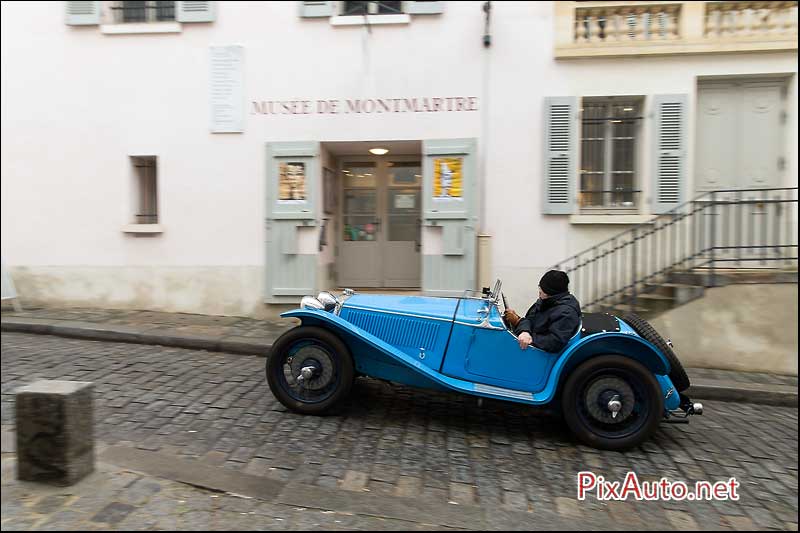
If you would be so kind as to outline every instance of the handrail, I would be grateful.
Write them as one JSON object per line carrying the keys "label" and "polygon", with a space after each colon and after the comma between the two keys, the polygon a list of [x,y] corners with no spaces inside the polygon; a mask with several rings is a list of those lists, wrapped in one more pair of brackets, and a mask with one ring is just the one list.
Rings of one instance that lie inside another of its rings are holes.
{"label": "handrail", "polygon": [[[701,200],[703,197],[711,195],[713,193],[741,193],[763,191],[778,191],[793,190],[797,191],[798,187],[786,187],[782,188],[743,189],[723,189],[704,192],[698,196],[677,206],[669,211],[659,214],[654,214],[652,220],[637,225],[639,226],[650,225],[654,219],[676,213],[687,206]],[[608,243],[624,235],[633,231],[633,229],[628,229],[610,238],[584,250],[564,260],[557,263],[551,268],[558,269],[559,265],[586,253],[598,247]]]}
{"label": "handrail", "polygon": [[715,284],[716,264],[739,267],[757,262],[762,265],[780,263],[797,266],[797,187],[774,188],[724,189],[707,191],[645,222],[623,231],[559,262],[550,268],[565,270],[573,279],[573,291],[588,311],[597,306],[613,307],[622,304],[632,303],[634,307],[642,294],[653,291],[676,270],[706,269],[708,287]]}

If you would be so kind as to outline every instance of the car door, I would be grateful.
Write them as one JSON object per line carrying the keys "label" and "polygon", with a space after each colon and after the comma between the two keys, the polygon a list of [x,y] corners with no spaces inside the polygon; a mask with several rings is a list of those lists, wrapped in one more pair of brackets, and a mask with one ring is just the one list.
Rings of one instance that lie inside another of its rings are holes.
{"label": "car door", "polygon": [[450,341],[441,371],[446,375],[479,383],[533,392],[541,391],[558,356],[531,346],[524,350],[520,349],[516,337],[504,325],[497,306],[480,299],[465,299],[461,300],[455,319]]}

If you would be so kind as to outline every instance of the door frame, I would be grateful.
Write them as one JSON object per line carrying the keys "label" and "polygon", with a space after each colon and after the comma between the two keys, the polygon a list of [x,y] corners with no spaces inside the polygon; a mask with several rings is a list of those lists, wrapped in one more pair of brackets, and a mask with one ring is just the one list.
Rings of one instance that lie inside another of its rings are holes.
{"label": "door frame", "polygon": [[[342,199],[335,214],[337,231],[335,256],[334,260],[336,265],[336,277],[335,282],[338,286],[342,286],[339,266],[339,259],[344,241],[343,236],[345,203],[344,196],[345,182],[343,172],[345,165],[366,162],[375,162],[377,167],[382,162],[419,162],[420,171],[423,176],[420,180],[419,186],[421,201],[424,187],[423,163],[424,155],[421,153],[417,155],[400,155],[392,156],[388,154],[379,156],[370,154],[366,155],[334,155],[337,178],[337,196]],[[376,185],[376,210],[381,219],[380,246],[382,247],[385,242],[388,229],[387,218],[386,193],[388,189],[388,174],[384,173],[383,182]],[[386,286],[383,271],[383,265],[381,262],[380,273],[380,281],[377,287],[369,288],[382,288],[393,289]],[[417,286],[407,288],[414,289],[422,288],[422,254],[420,249],[419,255],[420,269],[420,278]],[[383,255],[379,250],[378,255],[381,259]],[[422,206],[420,206],[420,217],[422,217]],[[420,241],[422,239],[420,227]]]}

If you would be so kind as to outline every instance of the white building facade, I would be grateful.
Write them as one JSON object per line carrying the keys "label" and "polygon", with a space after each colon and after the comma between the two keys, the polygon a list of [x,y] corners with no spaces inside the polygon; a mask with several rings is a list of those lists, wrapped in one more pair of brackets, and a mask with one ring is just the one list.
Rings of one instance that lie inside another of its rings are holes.
{"label": "white building facade", "polygon": [[268,317],[306,294],[348,287],[450,295],[502,278],[511,304],[521,309],[534,299],[540,274],[560,260],[708,190],[797,186],[797,2],[138,2],[8,2],[2,4],[2,253],[22,301]]}

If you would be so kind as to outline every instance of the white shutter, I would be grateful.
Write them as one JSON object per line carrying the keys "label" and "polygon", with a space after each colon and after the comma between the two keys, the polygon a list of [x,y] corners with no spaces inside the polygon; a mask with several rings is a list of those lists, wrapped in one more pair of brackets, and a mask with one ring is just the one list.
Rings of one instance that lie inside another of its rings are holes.
{"label": "white shutter", "polygon": [[300,5],[300,17],[330,17],[334,15],[335,7],[335,2],[331,1],[303,1],[299,3]]}
{"label": "white shutter", "polygon": [[216,10],[216,1],[201,1],[185,0],[183,1],[176,1],[176,20],[179,22],[210,22],[215,20]]}
{"label": "white shutter", "polygon": [[654,110],[654,131],[652,136],[654,140],[653,158],[654,162],[652,199],[653,213],[664,213],[680,205],[683,199],[683,190],[685,186],[685,171],[687,95],[683,94],[675,95],[655,95],[653,100]]}
{"label": "white shutter", "polygon": [[439,14],[443,12],[444,8],[444,2],[438,1],[419,0],[417,1],[406,1],[406,12],[410,14]]}
{"label": "white shutter", "polygon": [[100,25],[100,1],[66,1],[66,24],[71,25]]}
{"label": "white shutter", "polygon": [[544,130],[545,131],[543,193],[543,213],[552,214],[570,214],[574,211],[575,185],[577,179],[575,171],[576,151],[576,143],[577,97],[546,97],[545,103],[544,117],[545,121]]}

